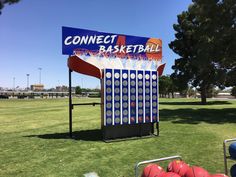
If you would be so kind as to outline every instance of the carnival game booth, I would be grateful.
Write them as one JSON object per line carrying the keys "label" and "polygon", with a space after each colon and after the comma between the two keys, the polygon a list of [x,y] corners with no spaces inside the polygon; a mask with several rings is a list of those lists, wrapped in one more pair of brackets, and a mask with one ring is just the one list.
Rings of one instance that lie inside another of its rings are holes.
{"label": "carnival game booth", "polygon": [[[134,137],[143,137],[151,135],[159,135],[159,129],[158,94],[158,78],[162,73],[165,65],[161,63],[162,55],[162,43],[161,39],[140,37],[107,33],[66,27],[62,27],[63,49],[63,54],[69,55],[68,61],[69,73],[69,86],[70,90],[69,103],[69,114],[70,136],[72,136],[72,110],[75,105],[85,105],[83,104],[72,104],[71,89],[71,74],[73,71],[100,79],[101,84],[101,127],[104,140],[109,140]],[[154,128],[156,124],[156,134],[154,134]],[[100,103],[88,103],[93,105]]]}

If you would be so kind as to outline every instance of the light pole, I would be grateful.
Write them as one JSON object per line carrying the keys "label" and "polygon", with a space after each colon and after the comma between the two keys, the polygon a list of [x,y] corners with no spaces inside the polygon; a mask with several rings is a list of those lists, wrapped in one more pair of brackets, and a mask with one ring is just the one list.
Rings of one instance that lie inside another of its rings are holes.
{"label": "light pole", "polygon": [[13,77],[13,90],[15,90],[15,77]]}
{"label": "light pole", "polygon": [[39,70],[39,84],[41,84],[41,72],[42,68],[38,68]]}
{"label": "light pole", "polygon": [[26,89],[28,92],[29,88],[29,78],[30,74],[26,74],[27,78],[27,89]]}

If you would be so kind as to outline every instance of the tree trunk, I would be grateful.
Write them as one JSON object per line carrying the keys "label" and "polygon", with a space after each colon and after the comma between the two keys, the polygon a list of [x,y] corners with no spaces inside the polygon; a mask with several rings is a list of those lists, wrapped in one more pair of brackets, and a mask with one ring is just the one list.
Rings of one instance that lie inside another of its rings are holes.
{"label": "tree trunk", "polygon": [[204,85],[201,90],[201,104],[205,105],[207,103],[206,98],[207,97],[206,94],[206,88]]}

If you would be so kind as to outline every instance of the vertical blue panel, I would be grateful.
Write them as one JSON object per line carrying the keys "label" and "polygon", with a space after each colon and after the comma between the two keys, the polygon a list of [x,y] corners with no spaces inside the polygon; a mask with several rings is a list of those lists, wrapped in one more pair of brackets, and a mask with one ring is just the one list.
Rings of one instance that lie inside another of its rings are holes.
{"label": "vertical blue panel", "polygon": [[137,104],[138,108],[138,123],[143,123],[144,119],[144,106],[143,101],[144,103],[143,92],[144,94],[143,86],[143,82],[144,72],[141,70],[139,70],[137,74],[137,79],[138,91],[137,89],[138,95],[138,106]]}
{"label": "vertical blue panel", "polygon": [[104,100],[105,106],[104,104],[105,111],[105,115],[104,113],[105,119],[105,123],[103,124],[108,125],[112,125],[113,110],[112,97],[113,99],[112,95],[113,93],[112,84],[113,86],[112,77],[113,77],[112,74],[112,70],[110,69],[105,69],[104,74],[105,72],[104,79],[105,77],[104,90],[105,91],[104,98],[105,96]]}
{"label": "vertical blue panel", "polygon": [[154,71],[132,70],[106,69],[104,71],[104,126],[112,125],[129,124],[146,123],[153,122],[158,122],[158,88],[158,72]]}
{"label": "vertical blue panel", "polygon": [[145,84],[144,82],[145,86],[145,101],[144,99],[145,103],[145,123],[146,123],[150,122],[151,116],[151,99],[150,101],[151,97],[151,82],[150,84],[151,76],[150,77],[151,72],[149,71],[145,71]]}
{"label": "vertical blue panel", "polygon": [[152,71],[152,116],[153,122],[157,122],[158,120],[158,75],[156,71]]}
{"label": "vertical blue panel", "polygon": [[136,122],[136,70],[130,70],[130,104],[129,102],[130,106],[130,122],[131,124],[135,124]]}
{"label": "vertical blue panel", "polygon": [[121,124],[121,118],[120,120],[121,115],[120,102],[121,102],[120,98],[121,100],[120,91],[121,91],[120,88],[120,70],[116,69],[114,71],[114,76],[113,74],[114,80],[114,106],[113,104],[114,108],[114,124],[117,125]]}
{"label": "vertical blue panel", "polygon": [[128,92],[129,94],[129,89],[128,74],[128,70],[122,70],[122,80],[121,78],[122,82],[122,124],[128,124],[129,120],[129,96]]}

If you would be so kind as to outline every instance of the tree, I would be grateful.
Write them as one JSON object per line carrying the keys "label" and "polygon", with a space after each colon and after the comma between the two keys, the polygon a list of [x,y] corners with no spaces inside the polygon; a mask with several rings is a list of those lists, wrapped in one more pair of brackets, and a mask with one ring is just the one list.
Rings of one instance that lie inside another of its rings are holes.
{"label": "tree", "polygon": [[234,0],[224,0],[220,5],[221,17],[219,21],[218,20],[218,25],[217,30],[218,28],[217,38],[221,40],[216,40],[216,45],[219,46],[219,50],[215,53],[218,57],[215,57],[216,61],[220,67],[225,68],[226,72],[226,86],[236,86],[236,49],[236,1]]}
{"label": "tree", "polygon": [[220,90],[216,89],[218,88],[212,87],[208,89],[207,92],[207,98],[211,98],[217,96]]}
{"label": "tree", "polygon": [[76,86],[75,89],[75,93],[78,94],[82,94],[82,90],[80,86]]}
{"label": "tree", "polygon": [[0,0],[0,13],[1,15],[1,10],[2,10],[5,4],[9,4],[10,5],[18,2],[21,0]]}
{"label": "tree", "polygon": [[232,88],[231,93],[232,96],[236,97],[236,86]]}
{"label": "tree", "polygon": [[172,80],[169,75],[165,75],[167,76],[161,76],[159,79],[159,92],[161,96],[162,97],[166,97],[167,95],[169,98],[171,93],[173,98],[174,96],[174,91],[176,91],[176,89],[174,88],[176,88]]}
{"label": "tree", "polygon": [[168,84],[166,80],[167,80],[166,76],[161,76],[159,79],[159,93],[161,97],[165,97],[167,93],[167,90]]}
{"label": "tree", "polygon": [[[178,15],[178,24],[174,24],[173,27],[176,32],[175,37],[177,38],[169,44],[169,47],[181,57],[177,59],[172,67],[174,73],[170,76],[184,87],[191,85],[200,91],[202,104],[206,104],[207,92],[216,85],[220,88],[224,88],[230,72],[232,70],[232,62],[227,62],[228,54],[232,57],[235,50],[234,43],[226,40],[235,33],[235,25],[233,30],[229,27],[233,22],[231,15],[225,9],[235,11],[235,0],[227,0],[223,1],[215,0],[211,0],[207,1],[203,0],[193,0],[193,4],[189,6],[188,11],[185,11]],[[224,53],[222,47],[226,47],[232,53]],[[226,31],[230,31],[230,34],[223,35],[222,32],[226,33]],[[222,19],[227,19],[225,23],[221,22]],[[221,46],[224,41],[225,46]],[[227,5],[229,4],[233,5],[234,2],[234,6]],[[234,23],[236,21],[234,15]],[[229,67],[231,70],[228,70]]]}
{"label": "tree", "polygon": [[195,99],[196,95],[196,91],[191,87],[190,87],[187,89],[187,93],[186,93],[188,97],[194,97]]}
{"label": "tree", "polygon": [[170,76],[174,87],[174,91],[178,91],[179,92],[181,96],[185,96],[186,98],[187,94],[189,87],[187,83],[184,78],[178,78],[174,77],[174,74],[173,74]]}

